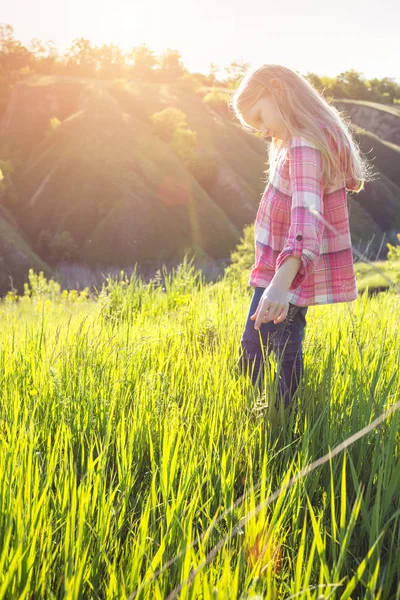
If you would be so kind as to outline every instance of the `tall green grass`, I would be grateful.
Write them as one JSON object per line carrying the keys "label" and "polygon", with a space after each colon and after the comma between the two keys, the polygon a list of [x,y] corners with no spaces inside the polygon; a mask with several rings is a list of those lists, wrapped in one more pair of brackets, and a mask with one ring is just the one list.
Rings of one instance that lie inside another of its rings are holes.
{"label": "tall green grass", "polygon": [[[253,410],[259,399],[249,380],[237,373],[236,355],[251,296],[251,289],[223,280],[209,285],[186,260],[172,275],[164,271],[146,285],[137,276],[108,279],[94,299],[86,292],[60,292],[58,286],[32,275],[24,297],[9,295],[1,302],[0,389],[0,599],[19,599],[238,598],[359,598],[400,599],[400,504],[399,415],[396,411],[380,426],[288,488],[240,528],[239,521],[307,465],[371,422],[399,399],[399,297],[389,291],[370,298],[363,294],[355,302],[309,307],[304,345],[305,375],[298,392],[299,410],[296,417]],[[267,395],[276,389],[273,356],[266,366]]]}

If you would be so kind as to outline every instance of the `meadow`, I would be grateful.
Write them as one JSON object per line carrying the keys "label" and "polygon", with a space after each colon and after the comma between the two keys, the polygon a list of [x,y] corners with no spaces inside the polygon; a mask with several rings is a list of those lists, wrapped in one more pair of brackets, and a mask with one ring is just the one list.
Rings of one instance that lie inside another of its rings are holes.
{"label": "meadow", "polygon": [[[291,417],[263,409],[250,381],[237,372],[236,354],[252,290],[233,278],[207,283],[187,260],[171,273],[162,270],[147,284],[135,275],[108,279],[94,297],[86,291],[61,291],[58,284],[32,272],[23,296],[7,295],[0,303],[2,334],[0,346],[0,599],[227,599],[400,599],[400,503],[399,410],[394,411],[379,425],[289,486],[289,480],[381,415],[400,399],[399,295],[391,290],[370,297],[362,293],[355,302],[309,307],[304,345],[305,374],[298,393],[299,413]],[[275,364],[272,356],[266,366],[266,396],[276,393]]]}

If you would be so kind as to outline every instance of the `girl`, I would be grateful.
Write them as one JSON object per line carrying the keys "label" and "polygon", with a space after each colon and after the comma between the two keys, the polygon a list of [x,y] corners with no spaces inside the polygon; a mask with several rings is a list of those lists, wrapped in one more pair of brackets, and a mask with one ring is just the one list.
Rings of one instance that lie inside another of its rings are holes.
{"label": "girl", "polygon": [[284,408],[290,407],[304,370],[302,346],[308,305],[354,301],[357,296],[347,205],[346,190],[361,191],[369,175],[368,166],[352,136],[349,125],[338,110],[325,99],[305,78],[288,68],[273,64],[266,64],[244,76],[229,103],[244,128],[251,131],[257,130],[270,140],[267,172],[269,181],[260,202],[255,222],[255,262],[250,273],[249,284],[254,290],[238,352],[238,365],[241,373],[251,371],[252,383],[263,389],[263,359],[272,349],[277,360],[278,382],[278,396],[275,407],[283,400]]}

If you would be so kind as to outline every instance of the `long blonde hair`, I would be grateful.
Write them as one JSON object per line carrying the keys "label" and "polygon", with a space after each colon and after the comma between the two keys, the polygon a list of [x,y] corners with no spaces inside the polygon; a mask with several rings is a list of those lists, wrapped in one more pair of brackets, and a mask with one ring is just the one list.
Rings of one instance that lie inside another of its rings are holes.
{"label": "long blonde hair", "polygon": [[[332,185],[340,172],[346,182],[346,189],[358,192],[364,189],[364,182],[372,180],[370,166],[353,137],[350,120],[334,106],[302,76],[288,68],[275,64],[266,64],[249,71],[243,76],[228,103],[245,129],[254,132],[254,128],[246,123],[242,113],[246,113],[265,93],[274,97],[283,121],[287,128],[289,136],[299,136],[305,138],[321,151],[323,166],[323,180],[327,186]],[[273,162],[285,143],[282,139],[273,138],[269,146],[267,176]],[[271,80],[279,82],[284,93],[283,98],[278,95],[276,87],[271,84]]]}

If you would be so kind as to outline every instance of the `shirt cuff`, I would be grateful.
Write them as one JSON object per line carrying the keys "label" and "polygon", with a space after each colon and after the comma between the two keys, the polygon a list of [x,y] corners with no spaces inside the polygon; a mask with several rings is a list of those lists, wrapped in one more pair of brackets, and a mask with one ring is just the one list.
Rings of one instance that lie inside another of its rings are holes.
{"label": "shirt cuff", "polygon": [[315,254],[309,250],[295,244],[294,246],[283,249],[277,258],[275,272],[276,273],[277,271],[288,256],[292,256],[301,259],[301,264],[289,288],[289,291],[295,291],[303,282],[309,274],[313,271]]}

